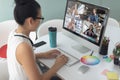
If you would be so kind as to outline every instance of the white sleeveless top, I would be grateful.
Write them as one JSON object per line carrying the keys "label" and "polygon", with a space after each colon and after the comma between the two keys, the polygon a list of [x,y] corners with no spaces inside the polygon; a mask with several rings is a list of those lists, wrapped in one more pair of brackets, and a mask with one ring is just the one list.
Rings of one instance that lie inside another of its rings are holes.
{"label": "white sleeveless top", "polygon": [[[9,80],[28,80],[28,79],[24,71],[22,65],[21,67],[21,63],[20,65],[16,58],[16,49],[19,44],[23,42],[25,42],[29,44],[30,44],[31,47],[32,45],[30,41],[28,41],[30,40],[22,37],[16,36],[14,35],[21,35],[26,36],[24,34],[16,33],[14,29],[10,34],[8,40],[7,54],[8,68],[9,76]],[[23,55],[25,54],[24,52]]]}

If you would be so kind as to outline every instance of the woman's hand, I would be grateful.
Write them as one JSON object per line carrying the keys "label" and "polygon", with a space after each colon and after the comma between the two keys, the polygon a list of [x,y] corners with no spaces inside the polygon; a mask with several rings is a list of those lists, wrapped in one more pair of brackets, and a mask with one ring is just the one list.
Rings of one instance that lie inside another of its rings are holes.
{"label": "woman's hand", "polygon": [[54,64],[57,69],[59,69],[68,62],[68,57],[64,55],[60,55],[60,56],[56,58],[55,64]]}
{"label": "woman's hand", "polygon": [[60,56],[60,51],[59,51],[55,49],[53,50],[51,50],[44,53],[44,58],[50,59],[51,58],[56,58],[59,54]]}

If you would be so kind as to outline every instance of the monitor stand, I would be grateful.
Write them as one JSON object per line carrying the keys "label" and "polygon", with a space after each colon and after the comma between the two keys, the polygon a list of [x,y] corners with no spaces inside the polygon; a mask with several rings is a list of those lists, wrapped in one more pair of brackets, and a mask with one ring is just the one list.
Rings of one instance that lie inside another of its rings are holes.
{"label": "monitor stand", "polygon": [[74,45],[71,47],[79,52],[84,53],[82,54],[89,52],[90,50],[90,49],[86,47],[79,44],[75,45]]}

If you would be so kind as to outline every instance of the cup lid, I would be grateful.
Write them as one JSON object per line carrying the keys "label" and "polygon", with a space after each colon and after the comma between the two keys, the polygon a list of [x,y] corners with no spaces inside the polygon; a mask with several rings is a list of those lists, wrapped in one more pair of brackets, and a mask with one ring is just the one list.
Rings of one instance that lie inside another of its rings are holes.
{"label": "cup lid", "polygon": [[55,27],[49,27],[48,30],[51,31],[57,31],[57,28]]}

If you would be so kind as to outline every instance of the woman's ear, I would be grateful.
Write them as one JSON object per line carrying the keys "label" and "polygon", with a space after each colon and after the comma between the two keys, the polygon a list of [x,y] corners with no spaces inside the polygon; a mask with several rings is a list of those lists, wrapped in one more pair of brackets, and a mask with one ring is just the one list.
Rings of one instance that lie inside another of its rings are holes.
{"label": "woman's ear", "polygon": [[26,19],[27,23],[27,25],[32,26],[34,22],[32,17],[30,17]]}

